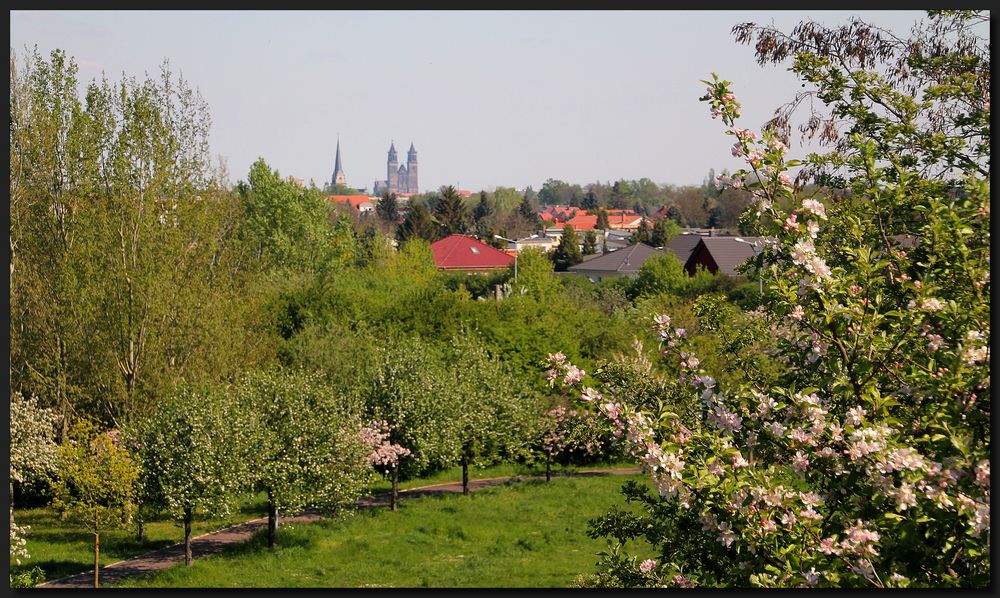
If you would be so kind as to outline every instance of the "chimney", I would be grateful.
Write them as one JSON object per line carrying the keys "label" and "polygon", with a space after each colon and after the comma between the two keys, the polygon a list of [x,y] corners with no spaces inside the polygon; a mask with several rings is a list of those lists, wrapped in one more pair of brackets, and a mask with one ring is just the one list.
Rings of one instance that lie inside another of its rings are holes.
{"label": "chimney", "polygon": [[715,228],[713,227],[712,226],[709,230],[709,234],[708,235],[709,237],[713,237],[714,235]]}

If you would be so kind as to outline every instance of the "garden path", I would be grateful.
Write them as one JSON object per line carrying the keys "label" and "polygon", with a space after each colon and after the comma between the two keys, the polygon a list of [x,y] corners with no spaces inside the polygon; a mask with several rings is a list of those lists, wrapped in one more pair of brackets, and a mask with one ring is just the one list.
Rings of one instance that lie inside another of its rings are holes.
{"label": "garden path", "polygon": [[[127,578],[162,570],[184,562],[184,547],[182,542],[158,550],[104,566],[100,571],[100,581],[102,585],[113,585]],[[267,518],[264,517],[192,538],[192,554],[195,559],[220,552],[225,548],[249,540],[256,531],[267,526]],[[462,492],[462,482],[448,482],[399,491],[399,499]],[[38,588],[93,588],[93,570],[39,584]],[[638,467],[617,469],[592,470],[554,475],[583,477],[609,475],[626,475],[639,473]],[[473,480],[469,481],[470,490],[502,484],[510,480],[521,481],[525,476],[508,476]],[[357,501],[358,508],[367,508],[389,506],[391,497],[387,491]],[[321,519],[322,515],[308,511],[296,516],[281,517],[280,523],[310,523]]]}

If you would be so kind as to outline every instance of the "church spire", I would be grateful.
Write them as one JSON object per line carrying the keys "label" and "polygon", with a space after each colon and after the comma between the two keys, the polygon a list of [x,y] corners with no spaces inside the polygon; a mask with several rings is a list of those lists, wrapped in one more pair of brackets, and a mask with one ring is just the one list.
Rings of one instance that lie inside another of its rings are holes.
{"label": "church spire", "polygon": [[333,176],[331,183],[333,185],[346,185],[346,176],[343,170],[341,162],[341,158],[339,140],[339,132],[338,135],[336,152],[335,165]]}

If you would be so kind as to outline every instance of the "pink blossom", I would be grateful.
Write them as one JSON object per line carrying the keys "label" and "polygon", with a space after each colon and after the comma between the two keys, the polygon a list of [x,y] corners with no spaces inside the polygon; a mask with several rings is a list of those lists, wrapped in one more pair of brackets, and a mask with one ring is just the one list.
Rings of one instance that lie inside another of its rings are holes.
{"label": "pink blossom", "polygon": [[645,559],[640,565],[640,570],[644,573],[649,573],[655,569],[656,565],[656,561],[652,559]]}
{"label": "pink blossom", "polygon": [[717,540],[728,548],[736,538],[735,534],[728,522],[722,522],[717,529],[720,533]]}
{"label": "pink blossom", "polygon": [[588,402],[599,401],[603,398],[601,394],[592,387],[586,387],[583,392],[581,396],[581,400]]}
{"label": "pink blossom", "polygon": [[825,208],[823,204],[816,200],[810,199],[805,199],[802,203],[802,209],[813,214],[822,219],[826,219]]}
{"label": "pink blossom", "polygon": [[570,386],[580,381],[585,374],[585,372],[572,365],[568,365],[565,371],[565,375],[563,379],[563,383]]}
{"label": "pink blossom", "polygon": [[802,473],[808,468],[809,464],[808,458],[800,451],[796,451],[791,463],[792,469],[798,473]]}

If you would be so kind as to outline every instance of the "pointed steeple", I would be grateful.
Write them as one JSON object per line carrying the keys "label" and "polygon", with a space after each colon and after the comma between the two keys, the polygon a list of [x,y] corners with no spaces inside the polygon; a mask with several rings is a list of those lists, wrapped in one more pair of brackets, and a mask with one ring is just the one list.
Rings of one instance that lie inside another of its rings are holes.
{"label": "pointed steeple", "polygon": [[397,152],[394,146],[394,142],[391,142],[390,149],[389,147],[388,157],[389,161],[393,161],[393,162],[397,160]]}
{"label": "pointed steeple", "polygon": [[346,176],[342,167],[339,140],[339,133],[338,136],[336,153],[334,173],[331,181],[332,185],[342,185],[346,184]]}

